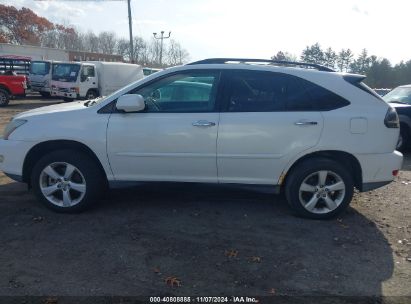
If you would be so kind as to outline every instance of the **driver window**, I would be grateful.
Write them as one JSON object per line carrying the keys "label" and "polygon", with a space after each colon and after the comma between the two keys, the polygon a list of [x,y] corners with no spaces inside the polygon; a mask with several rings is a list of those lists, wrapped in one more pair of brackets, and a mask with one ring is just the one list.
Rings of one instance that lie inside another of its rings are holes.
{"label": "driver window", "polygon": [[219,72],[211,71],[207,72],[197,72],[177,74],[164,78],[145,87],[135,90],[131,93],[143,95],[146,103],[146,112],[172,112],[176,113],[193,112],[212,112],[215,108],[215,92],[219,77]]}
{"label": "driver window", "polygon": [[92,66],[83,66],[82,70],[81,81],[83,82],[89,77],[93,77],[95,76],[94,67]]}

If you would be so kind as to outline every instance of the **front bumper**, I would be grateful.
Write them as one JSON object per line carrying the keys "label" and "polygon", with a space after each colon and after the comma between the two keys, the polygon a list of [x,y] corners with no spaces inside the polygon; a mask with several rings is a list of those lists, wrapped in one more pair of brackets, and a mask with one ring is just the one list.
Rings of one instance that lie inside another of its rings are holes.
{"label": "front bumper", "polygon": [[17,180],[23,176],[23,166],[26,155],[35,143],[31,142],[24,141],[8,140],[0,139],[0,171],[3,171],[6,175],[10,176],[14,179]]}
{"label": "front bumper", "polygon": [[395,177],[393,173],[396,170],[400,170],[402,166],[403,160],[403,154],[397,151],[391,153],[377,154],[359,154],[355,155],[359,161],[362,169],[362,173],[363,187],[362,191],[367,191],[381,187],[393,181]]}
{"label": "front bumper", "polygon": [[31,85],[31,90],[34,91],[39,92],[43,92],[50,93],[51,91],[52,90],[48,87],[41,86]]}
{"label": "front bumper", "polygon": [[51,92],[51,96],[61,97],[65,97],[75,99],[78,97],[76,92],[61,92],[63,91],[52,90]]}

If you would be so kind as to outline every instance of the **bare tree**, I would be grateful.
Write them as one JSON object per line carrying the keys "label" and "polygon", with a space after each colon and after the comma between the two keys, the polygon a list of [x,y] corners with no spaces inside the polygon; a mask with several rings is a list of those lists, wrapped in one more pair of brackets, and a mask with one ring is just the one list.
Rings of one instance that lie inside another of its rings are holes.
{"label": "bare tree", "polygon": [[182,48],[181,44],[176,41],[173,39],[171,39],[167,49],[166,52],[166,63],[171,66],[178,65],[180,65],[188,61],[189,57],[189,56],[188,52],[184,49]]}
{"label": "bare tree", "polygon": [[114,32],[101,32],[98,37],[98,47],[99,51],[105,54],[114,54],[116,46],[117,40],[116,36]]}
{"label": "bare tree", "polygon": [[89,31],[84,37],[84,51],[93,52],[98,52],[99,50],[99,40],[98,38],[93,32]]}

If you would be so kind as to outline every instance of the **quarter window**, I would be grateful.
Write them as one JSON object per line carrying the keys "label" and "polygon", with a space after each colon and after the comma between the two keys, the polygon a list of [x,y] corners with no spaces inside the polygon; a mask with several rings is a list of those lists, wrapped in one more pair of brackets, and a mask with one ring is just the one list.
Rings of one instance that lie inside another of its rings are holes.
{"label": "quarter window", "polygon": [[145,99],[147,112],[211,112],[215,110],[215,102],[216,88],[219,77],[219,72],[212,71],[208,72],[196,72],[177,74],[167,77],[143,87],[132,91],[131,93],[142,95]]}

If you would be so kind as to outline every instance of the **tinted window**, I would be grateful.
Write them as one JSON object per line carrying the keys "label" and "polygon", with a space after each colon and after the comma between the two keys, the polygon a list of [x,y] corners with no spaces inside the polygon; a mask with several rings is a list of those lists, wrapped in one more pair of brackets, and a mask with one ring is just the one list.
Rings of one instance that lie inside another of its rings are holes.
{"label": "tinted window", "polygon": [[288,74],[254,71],[236,71],[231,73],[229,77],[228,96],[228,111],[233,112],[259,112],[282,111],[325,111],[338,108],[349,104],[345,99],[321,87],[303,79]]}
{"label": "tinted window", "polygon": [[154,82],[145,87],[134,90],[132,92],[143,96],[146,102],[146,106],[147,112],[212,112],[215,108],[215,92],[219,77],[219,72],[210,71],[208,72],[196,72],[177,74],[170,76]]}
{"label": "tinted window", "polygon": [[297,101],[295,101],[289,105],[288,110],[293,111],[327,111],[339,108],[346,106],[350,104],[347,100],[340,96],[320,86],[306,80],[298,78],[296,78],[302,87],[307,98]]}
{"label": "tinted window", "polygon": [[284,104],[285,90],[284,92],[285,79],[274,73],[256,72],[249,71],[251,72],[235,72],[230,75],[229,96],[228,111],[233,112],[257,112],[280,111],[284,109]]}

